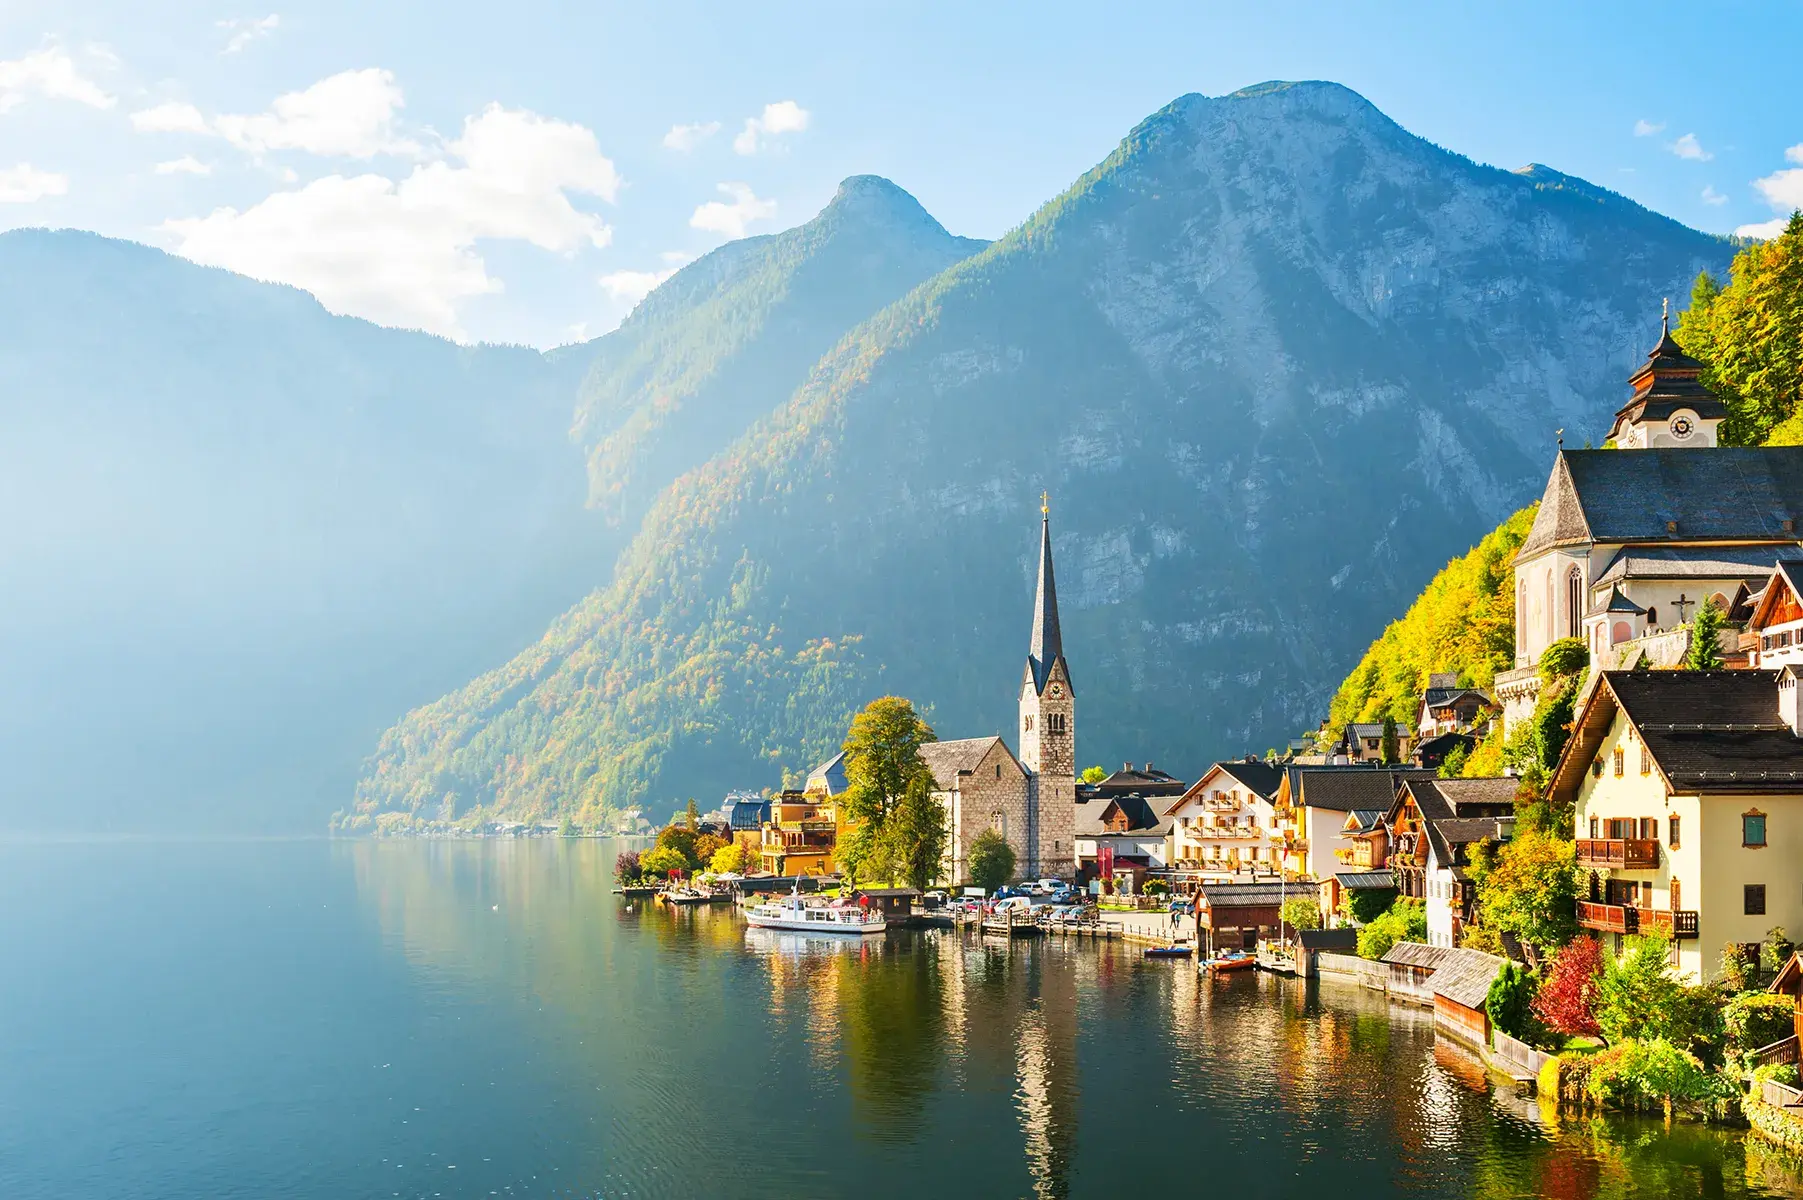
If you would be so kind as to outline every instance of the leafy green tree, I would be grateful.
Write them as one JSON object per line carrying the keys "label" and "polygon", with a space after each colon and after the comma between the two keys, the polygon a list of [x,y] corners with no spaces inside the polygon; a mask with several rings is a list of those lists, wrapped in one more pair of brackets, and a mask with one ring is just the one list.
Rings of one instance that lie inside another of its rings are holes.
{"label": "leafy green tree", "polygon": [[695,800],[691,797],[687,802],[685,813],[685,823],[688,830],[693,832],[699,829],[699,810]]}
{"label": "leafy green tree", "polygon": [[1387,764],[1400,762],[1400,743],[1397,724],[1393,716],[1386,713],[1383,720],[1380,750],[1382,761]]}
{"label": "leafy green tree", "polygon": [[1596,988],[1596,1021],[1611,1043],[1633,1038],[1669,1038],[1675,1032],[1682,989],[1668,961],[1670,942],[1661,934],[1630,937],[1620,957],[1606,957]]}
{"label": "leafy green tree", "polygon": [[1525,1040],[1532,1038],[1534,1023],[1532,1006],[1536,988],[1534,977],[1517,963],[1506,961],[1491,984],[1486,995],[1485,1010],[1494,1026],[1510,1036]]}
{"label": "leafy green tree", "polygon": [[1794,1003],[1791,997],[1762,991],[1742,993],[1731,998],[1723,1007],[1723,1020],[1728,1047],[1737,1052],[1756,1050],[1789,1036],[1793,1031]]}
{"label": "leafy green tree", "polygon": [[701,835],[695,839],[690,860],[692,866],[700,868],[709,864],[716,853],[728,844],[725,838],[710,833]]}
{"label": "leafy green tree", "polygon": [[1101,765],[1093,765],[1084,769],[1080,777],[1081,782],[1088,784],[1099,783],[1107,778],[1108,773]]}
{"label": "leafy green tree", "polygon": [[924,891],[939,875],[949,839],[946,806],[936,797],[932,777],[923,771],[915,775],[908,784],[901,801],[888,821],[887,835],[890,845],[889,859],[900,878],[910,887]]}
{"label": "leafy green tree", "polygon": [[1696,671],[1718,670],[1724,667],[1719,645],[1720,633],[1725,624],[1725,617],[1711,596],[1700,607],[1691,625],[1690,644],[1684,661],[1686,669]]}
{"label": "leafy green tree", "polygon": [[1689,307],[1673,334],[1684,350],[1704,364],[1703,383],[1727,404],[1730,414],[1721,431],[1725,443],[1743,445],[1803,445],[1803,420],[1799,420],[1799,402],[1803,397],[1803,216],[1794,212],[1784,232],[1770,241],[1748,247],[1734,257],[1730,284],[1724,288],[1705,272],[1696,282]]}
{"label": "leafy green tree", "polygon": [[1348,889],[1342,891],[1340,914],[1358,926],[1367,925],[1388,910],[1397,895],[1394,889],[1374,888]]}
{"label": "leafy green tree", "polygon": [[972,841],[967,857],[967,872],[973,884],[991,893],[1013,877],[1016,865],[1015,853],[1005,838],[996,830],[986,829]]}
{"label": "leafy green tree", "polygon": [[1468,748],[1462,743],[1457,745],[1446,755],[1437,771],[1438,778],[1457,778],[1461,776],[1469,756]]}
{"label": "leafy green tree", "polygon": [[1321,928],[1322,917],[1317,899],[1310,896],[1296,896],[1287,898],[1283,903],[1280,910],[1280,920],[1283,925],[1296,932],[1311,931]]}
{"label": "leafy green tree", "polygon": [[1406,897],[1397,897],[1387,910],[1359,931],[1357,944],[1358,954],[1365,959],[1381,960],[1398,941],[1425,942],[1427,934],[1425,911],[1421,901]]}
{"label": "leafy green tree", "polygon": [[687,871],[690,866],[688,858],[674,847],[661,845],[640,855],[640,866],[643,874],[656,877],[666,877],[673,871]]}
{"label": "leafy green tree", "polygon": [[743,842],[733,841],[717,848],[710,859],[709,868],[714,874],[746,874],[751,864],[749,860],[750,856],[748,847]]}
{"label": "leafy green tree", "polygon": [[1589,648],[1584,639],[1579,637],[1568,637],[1552,642],[1542,653],[1537,665],[1537,672],[1543,682],[1581,677],[1586,671],[1589,661]]}
{"label": "leafy green tree", "polygon": [[1579,893],[1579,875],[1575,861],[1575,845],[1567,840],[1533,829],[1519,832],[1496,852],[1493,861],[1474,856],[1470,872],[1477,887],[1477,910],[1481,923],[1501,934],[1510,933],[1544,953],[1566,944],[1576,934],[1575,903]]}
{"label": "leafy green tree", "polygon": [[919,750],[937,737],[906,698],[887,696],[870,702],[853,720],[843,747],[848,788],[839,801],[844,805],[850,830],[841,838],[836,859],[852,879],[891,879],[895,871],[895,843],[888,833],[889,820],[915,780],[924,776],[930,785],[932,779]]}
{"label": "leafy green tree", "polygon": [[697,836],[694,831],[674,823],[660,831],[655,845],[657,849],[669,849],[678,854],[687,866],[699,865],[695,850]]}

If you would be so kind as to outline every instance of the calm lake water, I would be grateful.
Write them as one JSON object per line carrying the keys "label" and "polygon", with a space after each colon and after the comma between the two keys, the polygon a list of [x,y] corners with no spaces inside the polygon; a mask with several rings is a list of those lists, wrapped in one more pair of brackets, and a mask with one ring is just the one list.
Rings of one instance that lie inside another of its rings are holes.
{"label": "calm lake water", "polygon": [[1249,976],[1202,984],[1185,964],[1144,963],[1130,947],[1054,942],[1000,945],[949,933],[899,934],[839,948],[748,935],[734,911],[627,907],[610,893],[611,843],[393,843],[323,842],[6,845],[0,860],[0,1197],[1036,1197],[1181,1194],[1309,1197],[1729,1197],[1803,1194],[1787,1159],[1735,1133],[1625,1121],[1562,1121],[1490,1087],[1470,1060],[1435,1044],[1429,1019],[1358,989]]}

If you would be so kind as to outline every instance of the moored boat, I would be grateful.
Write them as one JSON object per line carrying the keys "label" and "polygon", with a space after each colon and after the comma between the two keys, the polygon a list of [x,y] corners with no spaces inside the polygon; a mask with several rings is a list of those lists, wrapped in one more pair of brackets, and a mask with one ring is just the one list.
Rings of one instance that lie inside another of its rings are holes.
{"label": "moored boat", "polygon": [[855,936],[886,932],[886,920],[881,911],[864,906],[807,904],[797,891],[780,899],[746,906],[744,911],[748,924],[754,927],[815,933],[847,934]]}
{"label": "moored boat", "polygon": [[1251,969],[1257,964],[1256,956],[1242,951],[1220,955],[1206,961],[1205,966],[1210,973],[1219,973]]}
{"label": "moored boat", "polygon": [[1174,945],[1164,947],[1149,947],[1144,950],[1144,957],[1151,958],[1191,958],[1192,947]]}

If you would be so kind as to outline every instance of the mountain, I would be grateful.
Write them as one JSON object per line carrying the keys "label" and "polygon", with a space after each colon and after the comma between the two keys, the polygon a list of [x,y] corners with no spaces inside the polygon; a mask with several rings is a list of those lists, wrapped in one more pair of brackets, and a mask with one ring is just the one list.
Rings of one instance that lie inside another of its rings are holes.
{"label": "mountain", "polygon": [[786,232],[736,241],[690,265],[654,291],[615,332],[598,342],[577,403],[575,433],[587,453],[591,501],[617,522],[638,518],[665,483],[724,450],[755,421],[785,401],[805,380],[809,370],[849,329],[936,273],[985,247],[986,242],[950,235],[906,192],[878,176],[845,179],[831,203],[812,221]]}
{"label": "mountain", "polygon": [[[469,347],[327,314],[311,297],[93,235],[23,231],[0,236],[0,497],[19,518],[0,527],[0,778],[0,828],[317,830],[323,814],[344,805],[371,744],[397,716],[529,645],[551,619],[608,577],[631,528],[609,526],[787,398],[844,331],[983,243],[949,236],[909,195],[882,179],[854,177],[814,221],[782,234],[732,243],[684,268],[611,335],[544,355],[520,347]],[[588,505],[591,455],[601,503]]]}
{"label": "mountain", "polygon": [[569,611],[525,654],[408,716],[385,736],[357,795],[361,813],[584,812],[767,783],[829,751],[855,705],[888,691],[926,702],[943,737],[1008,731],[1028,626],[1037,498],[1049,489],[1083,761],[1147,757],[1191,773],[1215,755],[1271,746],[1313,722],[1361,649],[1443,563],[1538,493],[1557,430],[1600,437],[1656,327],[1660,299],[1728,261],[1731,247],[1609,193],[1535,168],[1521,174],[1481,166],[1410,135],[1353,92],[1331,83],[1269,84],[1218,98],[1187,95],[1144,121],[1105,161],[1000,242],[938,275],[840,341],[787,402],[657,500],[609,585]]}

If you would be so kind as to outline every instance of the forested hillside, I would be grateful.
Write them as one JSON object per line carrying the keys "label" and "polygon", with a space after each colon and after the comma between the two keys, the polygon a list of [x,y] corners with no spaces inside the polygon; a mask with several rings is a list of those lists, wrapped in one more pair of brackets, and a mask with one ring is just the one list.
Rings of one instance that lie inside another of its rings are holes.
{"label": "forested hillside", "polygon": [[1135,129],[1112,156],[1002,241],[950,268],[843,338],[785,404],[658,498],[610,585],[569,610],[529,652],[409,716],[386,735],[358,792],[357,814],[600,813],[634,802],[770,783],[827,751],[854,707],[882,691],[914,696],[946,737],[1009,731],[1027,628],[1038,493],[1049,488],[1083,759],[1151,758],[1185,772],[1217,755],[1271,744],[1320,719],[1335,682],[1456,546],[1469,545],[1540,492],[1556,428],[1601,427],[1655,330],[1660,297],[1727,263],[1729,247],[1599,189],[1536,167],[1519,173],[1485,168],[1412,137],[1351,92],[1327,83],[1182,98]]}

